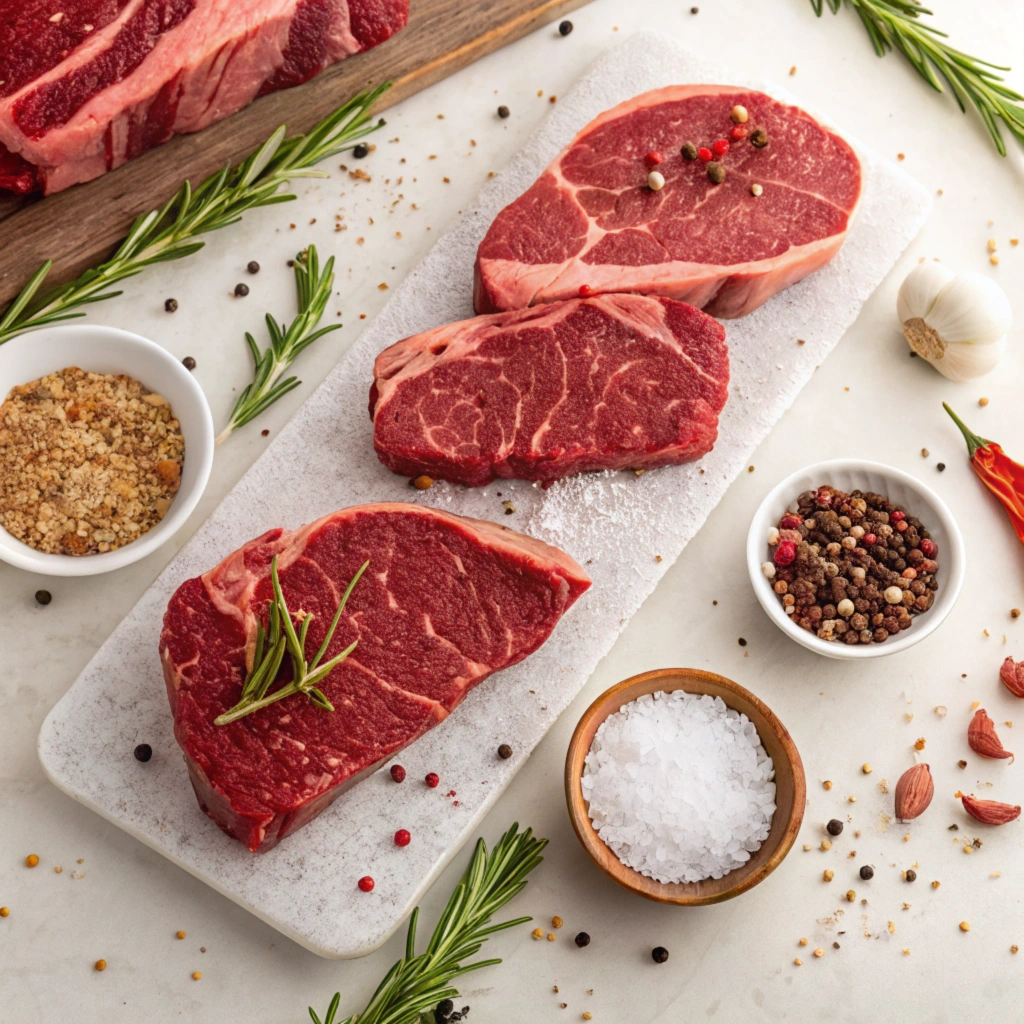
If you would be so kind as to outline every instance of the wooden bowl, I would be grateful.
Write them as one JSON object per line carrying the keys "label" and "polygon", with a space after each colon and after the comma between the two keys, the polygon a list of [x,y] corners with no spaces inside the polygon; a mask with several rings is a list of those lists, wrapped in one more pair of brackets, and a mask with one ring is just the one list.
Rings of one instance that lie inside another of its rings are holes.
{"label": "wooden bowl", "polygon": [[[636,675],[610,688],[597,698],[580,719],[571,740],[566,758],[565,787],[569,814],[576,833],[585,850],[603,872],[620,885],[651,900],[682,906],[696,906],[720,902],[734,897],[757,885],[781,863],[794,843],[803,819],[806,800],[806,784],[802,762],[791,736],[771,710],[749,691],[723,676],[695,669],[660,669]],[[776,808],[769,835],[749,861],[720,878],[690,883],[662,883],[647,877],[622,863],[600,838],[590,819],[581,784],[584,762],[599,726],[622,706],[646,694],[678,690],[721,697],[728,707],[748,716],[775,768]]]}

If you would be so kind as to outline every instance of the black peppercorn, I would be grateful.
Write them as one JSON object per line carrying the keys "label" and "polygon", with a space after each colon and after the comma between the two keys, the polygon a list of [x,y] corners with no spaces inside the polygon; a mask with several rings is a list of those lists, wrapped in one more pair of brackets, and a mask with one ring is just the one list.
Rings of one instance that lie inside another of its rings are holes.
{"label": "black peppercorn", "polygon": [[686,142],[681,148],[680,152],[684,160],[692,161],[698,158],[698,147],[692,142]]}
{"label": "black peppercorn", "polygon": [[695,7],[691,7],[690,11],[691,15],[695,15],[699,13],[699,7],[693,6]]}
{"label": "black peppercorn", "polygon": [[251,274],[257,274],[260,270],[260,265],[257,261],[253,260],[247,264],[247,271]]}
{"label": "black peppercorn", "polygon": [[558,27],[559,34],[564,37],[570,34],[573,30],[573,23],[568,20],[563,20]]}
{"label": "black peppercorn", "polygon": [[168,298],[164,304],[165,311],[171,313],[175,312],[178,308],[178,303],[176,299],[172,298]]}
{"label": "black peppercorn", "polygon": [[363,141],[352,148],[352,156],[357,159],[365,158],[369,152],[369,145]]}
{"label": "black peppercorn", "polygon": [[759,149],[767,146],[769,141],[768,137],[765,131],[761,128],[757,128],[749,135],[749,141],[754,147]]}
{"label": "black peppercorn", "polygon": [[832,819],[826,824],[826,829],[829,834],[836,837],[842,833],[844,826],[843,822],[837,819]]}
{"label": "black peppercorn", "polygon": [[237,297],[243,297],[249,295],[249,288],[246,284],[239,282],[234,289],[234,295]]}
{"label": "black peppercorn", "polygon": [[739,639],[738,637],[738,642],[739,646],[743,647],[747,646],[748,641],[744,638],[740,637]]}
{"label": "black peppercorn", "polygon": [[195,369],[196,365],[196,360],[190,356],[185,356],[182,361],[183,366],[190,371]]}
{"label": "black peppercorn", "polygon": [[944,471],[946,467],[944,463],[940,462],[939,462],[936,467],[939,472],[940,472]]}
{"label": "black peppercorn", "polygon": [[651,954],[654,961],[659,964],[667,961],[669,957],[669,953],[664,947],[658,946],[653,949]]}
{"label": "black peppercorn", "polygon": [[501,759],[509,759],[512,755],[513,751],[509,744],[501,744],[498,749],[498,754]]}
{"label": "black peppercorn", "polygon": [[510,112],[509,108],[505,105],[500,105],[497,109],[497,114],[499,118],[504,119],[508,118],[510,116]]}
{"label": "black peppercorn", "polygon": [[581,948],[588,946],[590,943],[591,939],[588,933],[584,932],[581,932],[576,935],[574,940],[576,945]]}
{"label": "black peppercorn", "polygon": [[872,867],[868,865],[865,865],[860,868],[859,874],[861,879],[865,880],[869,880],[874,876],[874,871]]}
{"label": "black peppercorn", "polygon": [[725,168],[719,161],[712,161],[707,164],[707,176],[713,184],[720,184],[725,181],[726,173]]}
{"label": "black peppercorn", "polygon": [[52,602],[52,596],[50,592],[44,589],[42,589],[35,592],[35,599],[38,604],[42,606],[45,606]]}
{"label": "black peppercorn", "polygon": [[436,1010],[446,1016],[452,1013],[454,1006],[452,999],[445,999],[440,1002],[437,1007]]}
{"label": "black peppercorn", "polygon": [[138,744],[134,749],[134,755],[137,760],[144,763],[149,761],[151,759],[153,751],[151,746],[146,743]]}
{"label": "black peppercorn", "polygon": [[905,872],[904,877],[907,882],[914,882],[917,877],[915,869],[909,869]]}

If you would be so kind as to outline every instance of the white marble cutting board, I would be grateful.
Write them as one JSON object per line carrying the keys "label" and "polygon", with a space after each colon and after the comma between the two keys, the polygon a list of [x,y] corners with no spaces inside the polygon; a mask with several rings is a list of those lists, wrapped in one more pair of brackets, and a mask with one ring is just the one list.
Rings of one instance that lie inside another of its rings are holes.
{"label": "white marble cutting board", "polygon": [[[523,191],[575,132],[604,109],[648,89],[675,82],[726,82],[759,88],[788,101],[785,90],[703,61],[670,39],[644,33],[607,52],[559,103],[513,164],[486,187],[475,207],[435,247],[354,346],[113,633],[44,723],[39,740],[41,764],[60,788],[306,947],[323,956],[348,959],[374,951],[393,933],[447,862],[472,834],[511,778],[723,495],[725,489],[841,336],[924,222],[932,203],[925,191],[894,165],[861,146],[866,188],[857,221],[842,251],[826,268],[776,297],[750,317],[726,323],[733,379],[715,450],[698,464],[644,474],[597,474],[561,481],[546,492],[520,481],[470,491],[442,484],[421,494],[379,466],[366,407],[373,357],[403,335],[471,314],[472,266],[476,246],[496,212]],[[595,585],[534,657],[480,686],[448,720],[401,755],[409,779],[397,787],[385,769],[341,797],[327,812],[266,855],[254,856],[219,831],[198,809],[173,734],[157,653],[160,622],[168,597],[181,582],[206,570],[242,543],[275,525],[294,527],[340,507],[372,501],[414,499],[446,510],[499,521],[561,547],[587,566]],[[130,755],[138,742],[151,743],[155,756],[143,766]],[[390,839],[399,826],[413,834],[412,845],[399,850]],[[377,881],[372,895],[359,892],[355,880],[369,872]],[[494,752],[502,741],[514,746],[514,758],[501,762]],[[442,777],[435,791],[419,782],[429,770]],[[506,516],[502,500],[512,500],[516,513]]]}

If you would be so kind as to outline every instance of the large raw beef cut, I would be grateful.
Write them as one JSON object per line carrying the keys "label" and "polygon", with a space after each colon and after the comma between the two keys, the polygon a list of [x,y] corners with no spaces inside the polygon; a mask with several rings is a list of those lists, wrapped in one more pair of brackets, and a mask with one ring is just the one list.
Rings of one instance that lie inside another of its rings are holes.
{"label": "large raw beef cut", "polygon": [[[640,95],[604,113],[580,131],[527,192],[499,213],[480,246],[476,263],[475,308],[478,313],[521,308],[584,294],[629,291],[681,299],[723,318],[745,316],[776,293],[827,263],[840,248],[855,214],[861,192],[861,163],[849,144],[796,107],[784,105],[761,93],[729,86],[671,86]],[[731,147],[718,161],[727,174],[721,184],[712,183],[703,159],[685,160],[680,151],[687,142],[710,149],[721,139]],[[660,192],[649,188],[646,155],[655,151],[665,158],[656,168],[666,182]],[[733,138],[732,108],[745,107],[749,118]],[[768,139],[762,149],[751,142],[759,128]]]}
{"label": "large raw beef cut", "polygon": [[241,109],[258,96],[307,81],[331,63],[381,43],[406,24],[409,0],[53,0],[0,0],[0,188],[22,193],[40,190],[50,193],[93,178],[180,133],[194,132]]}
{"label": "large raw beef cut", "polygon": [[380,459],[392,471],[414,477],[423,474],[475,487],[500,476],[549,482],[567,475],[595,469],[649,468],[691,461],[709,452],[716,438],[718,416],[726,401],[729,372],[724,330],[717,321],[689,305],[670,299],[611,294],[483,316],[437,328],[398,342],[377,356],[371,399],[375,448]]}
{"label": "large raw beef cut", "polygon": [[[494,672],[520,662],[546,640],[562,615],[591,584],[582,569],[566,554],[541,542],[492,523],[468,519],[412,504],[382,503],[342,509],[296,531],[274,529],[236,551],[208,573],[183,583],[172,597],[165,615],[160,650],[174,725],[200,806],[220,827],[254,851],[265,851],[322,812],[339,794],[449,715],[471,689]],[[343,592],[364,561],[371,563],[352,592],[324,662],[358,639],[354,654],[335,668],[320,686],[336,710],[327,712],[300,693],[223,726],[213,720],[237,703],[244,675],[253,656],[258,621],[266,623],[271,590],[270,568],[275,555],[284,596],[291,612],[313,614],[305,649],[312,654],[320,645]]]}

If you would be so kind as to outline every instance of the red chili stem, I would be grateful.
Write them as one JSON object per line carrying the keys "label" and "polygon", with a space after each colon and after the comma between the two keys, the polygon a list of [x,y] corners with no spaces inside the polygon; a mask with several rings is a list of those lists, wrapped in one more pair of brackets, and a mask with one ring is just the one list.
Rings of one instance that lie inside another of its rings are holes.
{"label": "red chili stem", "polygon": [[943,402],[943,407],[959,428],[964,436],[968,446],[969,458],[973,459],[975,453],[978,448],[989,446],[992,442],[973,433],[955,413],[947,403]]}

